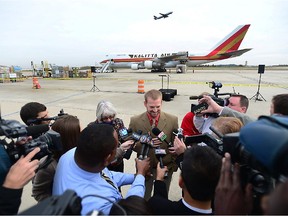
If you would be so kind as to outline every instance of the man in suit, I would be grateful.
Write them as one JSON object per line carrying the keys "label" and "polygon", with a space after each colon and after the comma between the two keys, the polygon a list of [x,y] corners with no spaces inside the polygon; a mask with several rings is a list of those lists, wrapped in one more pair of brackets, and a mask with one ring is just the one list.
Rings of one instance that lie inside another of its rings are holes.
{"label": "man in suit", "polygon": [[[153,138],[153,148],[150,149],[148,155],[150,159],[151,174],[154,174],[151,176],[146,176],[145,187],[146,185],[145,198],[147,201],[151,196],[153,185],[153,180],[155,180],[157,164],[158,160],[155,155],[155,148],[160,148],[165,150],[166,154],[163,158],[163,164],[168,167],[168,176],[164,179],[168,192],[173,172],[177,171],[177,165],[175,162],[175,157],[170,154],[168,150],[168,146],[166,142],[161,142],[152,132],[152,128],[156,127],[161,131],[162,131],[167,135],[166,139],[167,143],[172,142],[173,132],[178,129],[178,118],[175,116],[161,111],[162,105],[162,94],[159,90],[152,89],[145,93],[144,98],[144,105],[146,108],[146,112],[142,113],[142,114],[131,117],[129,127],[134,132],[141,130],[143,135],[149,133]],[[137,153],[138,157],[141,153],[141,144],[137,143],[134,149]]]}
{"label": "man in suit", "polygon": [[212,214],[212,201],[220,175],[221,165],[221,158],[211,147],[195,145],[185,151],[183,161],[180,166],[181,172],[179,179],[179,185],[182,189],[183,198],[178,201],[172,201],[168,199],[168,194],[163,181],[164,175],[167,168],[165,166],[162,170],[158,165],[156,180],[154,183],[154,193],[152,198],[148,202],[152,209],[153,214],[158,215],[189,215]]}

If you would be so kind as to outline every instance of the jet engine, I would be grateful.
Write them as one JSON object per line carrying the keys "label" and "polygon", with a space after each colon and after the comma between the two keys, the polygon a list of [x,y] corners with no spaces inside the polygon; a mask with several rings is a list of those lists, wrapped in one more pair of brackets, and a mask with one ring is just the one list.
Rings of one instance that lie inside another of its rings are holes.
{"label": "jet engine", "polygon": [[145,61],[144,64],[145,68],[150,69],[156,68],[157,69],[162,67],[161,63],[152,61]]}
{"label": "jet engine", "polygon": [[140,69],[139,64],[131,64],[131,69],[134,70],[139,70]]}

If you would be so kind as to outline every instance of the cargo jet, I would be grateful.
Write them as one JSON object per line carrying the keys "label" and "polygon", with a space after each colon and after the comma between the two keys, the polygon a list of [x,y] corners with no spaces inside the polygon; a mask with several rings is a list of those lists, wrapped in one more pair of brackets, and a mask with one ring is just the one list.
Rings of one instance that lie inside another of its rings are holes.
{"label": "cargo jet", "polygon": [[152,72],[166,72],[166,68],[178,68],[180,64],[180,66],[190,67],[203,64],[235,57],[240,56],[246,52],[250,51],[252,48],[242,49],[238,49],[242,41],[250,26],[250,24],[239,26],[234,30],[215,46],[216,47],[206,55],[194,55],[187,51],[176,52],[172,53],[162,53],[158,54],[154,53],[138,54],[127,54],[107,55],[105,60],[100,62],[103,66],[99,72],[105,72],[107,69],[112,70],[124,68],[129,68],[133,70],[148,69]]}
{"label": "cargo jet", "polygon": [[154,16],[154,20],[157,20],[162,18],[166,18],[171,14],[174,12],[169,12],[164,14],[162,13],[158,13],[162,16],[156,17],[158,16]]}

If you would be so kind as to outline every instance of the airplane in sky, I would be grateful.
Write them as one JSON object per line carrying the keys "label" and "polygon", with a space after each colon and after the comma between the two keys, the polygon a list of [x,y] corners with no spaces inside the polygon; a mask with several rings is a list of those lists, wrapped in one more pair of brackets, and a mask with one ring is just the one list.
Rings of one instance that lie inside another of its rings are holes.
{"label": "airplane in sky", "polygon": [[181,65],[187,67],[192,67],[194,66],[212,62],[236,57],[241,55],[251,50],[253,48],[238,49],[248,30],[251,24],[244,25],[240,25],[228,35],[218,43],[213,50],[204,55],[194,55],[187,51],[183,51],[171,53],[158,53],[130,54],[126,54],[106,55],[106,59],[100,62],[103,66],[99,72],[104,72],[108,69],[112,71],[116,69],[127,68],[134,70],[145,69],[149,69],[153,72],[166,72],[166,68],[177,68]]}
{"label": "airplane in sky", "polygon": [[170,12],[163,14],[164,13],[159,13],[161,16],[158,17],[154,15],[154,20],[157,20],[163,18],[167,18],[169,15],[173,13],[174,12]]}

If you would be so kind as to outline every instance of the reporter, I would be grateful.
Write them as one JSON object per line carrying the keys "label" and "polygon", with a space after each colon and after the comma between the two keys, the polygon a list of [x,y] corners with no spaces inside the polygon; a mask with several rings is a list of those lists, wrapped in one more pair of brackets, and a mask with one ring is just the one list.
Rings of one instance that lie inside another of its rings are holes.
{"label": "reporter", "polygon": [[32,151],[24,157],[23,155],[15,164],[11,166],[9,171],[7,174],[3,184],[0,188],[0,214],[17,214],[21,203],[21,199],[23,188],[35,175],[36,170],[39,166],[39,159],[32,160],[35,155],[41,150],[37,147]]}
{"label": "reporter", "polygon": [[75,116],[69,115],[64,115],[55,121],[56,122],[52,125],[52,129],[57,132],[61,135],[62,151],[54,151],[52,160],[47,167],[40,169],[35,176],[33,180],[32,195],[38,202],[43,200],[48,197],[52,195],[53,180],[58,162],[61,156],[69,150],[77,146],[78,139],[80,135],[81,129],[80,123],[79,119]]}
{"label": "reporter", "polygon": [[212,201],[217,183],[219,179],[221,166],[221,158],[214,150],[207,146],[201,146],[195,145],[185,151],[179,179],[179,186],[183,191],[182,199],[178,201],[172,201],[168,199],[168,193],[163,180],[167,167],[161,168],[158,162],[156,179],[154,182],[154,193],[152,198],[148,202],[152,209],[154,214],[169,215],[188,215],[213,214],[212,209]]}
{"label": "reporter", "polygon": [[[114,124],[114,123],[117,118],[116,117],[117,113],[116,109],[113,104],[109,101],[102,100],[98,103],[96,111],[96,120],[93,122],[89,123],[89,125],[94,123],[99,124],[99,123],[112,125],[118,134],[119,141],[121,137],[120,137],[118,132],[120,128],[119,129],[120,125]],[[122,143],[119,142],[114,160],[111,163],[108,167],[108,169],[114,171],[123,172],[124,170],[124,166],[123,157],[126,151],[132,146],[134,142],[133,140],[129,140]],[[123,123],[122,127],[124,127],[124,123],[121,119],[117,119],[120,120],[118,121]]]}

